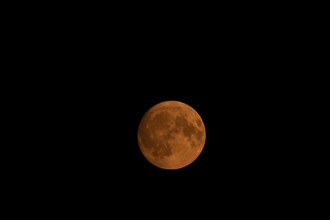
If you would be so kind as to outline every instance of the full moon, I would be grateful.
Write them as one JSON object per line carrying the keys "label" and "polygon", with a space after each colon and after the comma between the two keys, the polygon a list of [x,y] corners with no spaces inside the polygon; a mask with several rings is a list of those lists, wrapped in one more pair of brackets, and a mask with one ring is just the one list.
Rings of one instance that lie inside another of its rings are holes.
{"label": "full moon", "polygon": [[206,133],[204,124],[201,117],[193,108],[186,104],[178,101],[165,101],[157,104],[150,108],[143,116],[138,128],[138,143],[141,151],[145,158],[152,164],[160,168],[171,170],[183,168],[195,161],[202,151],[204,147],[206,139]]}

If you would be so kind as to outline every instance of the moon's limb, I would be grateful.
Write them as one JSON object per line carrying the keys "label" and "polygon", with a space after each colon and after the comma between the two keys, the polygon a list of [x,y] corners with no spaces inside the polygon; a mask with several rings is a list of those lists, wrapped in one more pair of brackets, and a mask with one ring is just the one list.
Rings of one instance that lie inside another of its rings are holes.
{"label": "moon's limb", "polygon": [[199,114],[191,107],[182,102],[174,101],[165,101],[154,106],[145,113],[140,123],[138,130],[138,144],[144,156],[149,162],[158,167],[165,169],[178,169],[187,166],[197,159],[204,147],[206,136],[205,126]]}

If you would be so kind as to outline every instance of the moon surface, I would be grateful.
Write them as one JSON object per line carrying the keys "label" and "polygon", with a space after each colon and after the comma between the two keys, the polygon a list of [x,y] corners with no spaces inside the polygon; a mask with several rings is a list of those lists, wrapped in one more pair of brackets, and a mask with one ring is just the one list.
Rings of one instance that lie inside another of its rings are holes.
{"label": "moon surface", "polygon": [[141,151],[145,158],[152,164],[160,168],[172,170],[182,168],[190,164],[197,159],[204,147],[206,139],[206,133],[204,124],[201,117],[193,108],[186,104],[178,101],[165,101],[157,104],[150,108],[143,116],[138,128],[138,143]]}

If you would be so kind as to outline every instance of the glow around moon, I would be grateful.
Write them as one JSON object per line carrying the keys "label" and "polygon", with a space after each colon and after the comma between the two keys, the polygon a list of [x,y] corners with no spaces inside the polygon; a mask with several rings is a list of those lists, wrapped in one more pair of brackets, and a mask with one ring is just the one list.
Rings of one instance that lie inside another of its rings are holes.
{"label": "glow around moon", "polygon": [[206,133],[204,124],[199,114],[190,106],[184,103],[176,101],[166,101],[155,105],[144,114],[138,128],[138,143],[141,151],[146,159],[155,166],[165,169],[177,169],[185,167],[195,161],[202,151],[204,147],[206,139]]}

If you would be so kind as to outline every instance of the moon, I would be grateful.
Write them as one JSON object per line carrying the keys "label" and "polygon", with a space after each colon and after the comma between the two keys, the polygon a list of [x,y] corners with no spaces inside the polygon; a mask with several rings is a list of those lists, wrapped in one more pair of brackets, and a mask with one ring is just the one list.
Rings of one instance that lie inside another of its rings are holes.
{"label": "moon", "polygon": [[179,169],[185,167],[195,161],[202,151],[204,147],[206,139],[206,130],[202,119],[198,113],[191,107],[183,102],[175,101],[164,101],[153,106],[143,115],[138,128],[138,144],[141,151],[145,158],[152,164],[159,168],[171,170]]}

